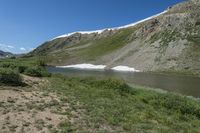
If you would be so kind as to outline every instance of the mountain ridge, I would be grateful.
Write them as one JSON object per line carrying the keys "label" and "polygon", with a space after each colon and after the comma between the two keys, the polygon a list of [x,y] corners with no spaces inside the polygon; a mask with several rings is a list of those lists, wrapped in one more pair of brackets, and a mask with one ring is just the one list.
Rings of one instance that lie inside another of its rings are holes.
{"label": "mountain ridge", "polygon": [[147,18],[137,21],[133,23],[128,24],[123,26],[110,28],[106,28],[98,30],[88,31],[77,31],[61,35],[54,38],[52,40],[56,39],[61,38],[69,37],[70,36],[77,33],[84,34],[89,34],[96,33],[100,34],[105,31],[108,30],[108,31],[113,30],[117,30],[126,28],[134,26],[138,24],[154,18],[163,14],[167,12],[169,10],[165,10],[162,12]]}
{"label": "mountain ridge", "polygon": [[166,12],[153,18],[140,23],[139,24],[121,29],[113,30],[104,30],[101,34],[95,33],[87,34],[75,33],[69,36],[59,38],[46,42],[34,50],[30,55],[37,55],[46,56],[48,59],[48,65],[52,65],[56,66],[61,65],[66,65],[86,63],[95,64],[102,64],[107,66],[110,68],[114,66],[124,65],[132,67],[142,71],[151,71],[155,72],[160,71],[200,74],[200,25],[200,0],[190,0],[178,4],[168,8]]}
{"label": "mountain ridge", "polygon": [[13,55],[13,54],[9,52],[5,52],[1,50],[0,51],[0,58],[8,57]]}

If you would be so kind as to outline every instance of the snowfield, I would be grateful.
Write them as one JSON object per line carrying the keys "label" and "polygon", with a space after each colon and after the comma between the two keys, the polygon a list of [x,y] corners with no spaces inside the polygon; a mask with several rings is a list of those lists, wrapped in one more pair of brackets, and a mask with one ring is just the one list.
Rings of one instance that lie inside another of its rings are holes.
{"label": "snowfield", "polygon": [[99,70],[103,69],[102,70],[107,66],[103,65],[99,65],[87,64],[78,64],[74,65],[62,66],[56,66],[59,68],[70,68],[83,69],[91,69],[92,70],[93,69],[97,70],[101,69]]}
{"label": "snowfield", "polygon": [[111,69],[111,70],[118,71],[131,72],[139,72],[141,71],[134,69],[136,68],[132,68],[127,66],[117,66],[112,68]]}
{"label": "snowfield", "polygon": [[95,33],[100,34],[106,30],[117,30],[126,28],[134,26],[138,24],[154,18],[159,16],[167,12],[169,10],[166,10],[160,13],[144,19],[136,22],[134,23],[133,23],[123,26],[111,28],[107,28],[99,30],[91,31],[79,31],[66,34],[58,36],[52,39],[53,41],[55,39],[68,37],[76,33],[85,34],[90,34]]}
{"label": "snowfield", "polygon": [[[64,66],[57,66],[55,67],[62,68],[73,68],[78,69],[93,70],[104,70],[106,67],[106,65],[100,65],[86,64],[87,63],[83,64],[70,65]],[[126,66],[117,66],[110,69],[116,71],[131,72],[139,72],[141,71],[137,70],[134,68]]]}

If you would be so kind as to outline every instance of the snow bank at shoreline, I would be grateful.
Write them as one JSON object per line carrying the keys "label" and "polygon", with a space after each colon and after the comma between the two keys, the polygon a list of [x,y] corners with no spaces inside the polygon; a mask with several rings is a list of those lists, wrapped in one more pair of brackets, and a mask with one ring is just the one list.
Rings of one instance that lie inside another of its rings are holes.
{"label": "snow bank at shoreline", "polygon": [[117,71],[131,72],[139,72],[141,71],[137,70],[134,68],[126,66],[118,66],[111,68],[112,70]]}
{"label": "snow bank at shoreline", "polygon": [[[104,70],[106,67],[106,65],[98,65],[88,64],[84,63],[86,64],[77,64],[73,65],[61,66],[55,66],[58,68],[73,68],[78,69],[93,70]],[[115,66],[117,67],[109,68],[114,71],[129,72],[140,72],[140,70],[137,70],[134,68],[126,66]]]}
{"label": "snow bank at shoreline", "polygon": [[61,66],[56,66],[59,68],[70,68],[83,69],[92,69],[90,70],[94,69],[97,70],[101,70],[105,69],[106,66],[104,65],[100,65],[86,64],[75,64],[77,65],[73,65]]}

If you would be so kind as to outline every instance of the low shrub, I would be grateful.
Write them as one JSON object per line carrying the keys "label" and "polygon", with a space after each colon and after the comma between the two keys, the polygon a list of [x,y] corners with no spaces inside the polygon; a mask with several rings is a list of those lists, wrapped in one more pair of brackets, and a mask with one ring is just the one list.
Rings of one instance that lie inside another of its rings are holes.
{"label": "low shrub", "polygon": [[36,61],[36,65],[39,66],[43,67],[46,66],[47,62],[47,58],[45,57],[38,57]]}
{"label": "low shrub", "polygon": [[0,67],[5,68],[9,68],[13,69],[17,67],[18,66],[14,63],[8,62],[1,62],[0,65]]}
{"label": "low shrub", "polygon": [[17,70],[19,73],[24,73],[25,71],[28,67],[29,66],[19,66],[18,65]]}
{"label": "low shrub", "polygon": [[15,56],[11,56],[10,59],[16,59],[16,57]]}
{"label": "low shrub", "polygon": [[36,77],[49,77],[50,75],[50,74],[45,68],[41,67],[31,67],[27,68],[24,72],[25,75]]}
{"label": "low shrub", "polygon": [[16,72],[10,69],[8,69],[0,68],[0,84],[4,84],[16,86],[19,86],[23,84],[22,79],[22,78],[19,73]]}
{"label": "low shrub", "polygon": [[86,80],[82,80],[83,83],[88,83],[96,87],[101,86],[106,89],[112,89],[118,92],[119,92],[120,95],[125,95],[131,93],[129,94],[134,94],[135,92],[130,86],[125,83],[126,82],[121,80],[115,79],[106,79],[98,81],[99,80],[92,79],[94,80],[90,79],[88,80],[87,78]]}
{"label": "low shrub", "polygon": [[108,87],[108,89],[113,89],[119,91],[119,93],[123,94],[126,93],[131,93],[131,89],[124,81],[112,79],[107,79],[109,80],[105,80],[103,81],[105,85],[105,87]]}
{"label": "low shrub", "polygon": [[156,107],[165,108],[168,110],[172,110],[172,111],[181,113],[183,115],[193,115],[199,118],[200,118],[200,106],[199,106],[197,101],[192,101],[194,100],[189,99],[186,97],[177,96],[173,94],[168,94],[168,93],[166,94],[158,95],[150,97],[147,96],[143,98],[147,101],[148,101],[147,103],[151,104]]}
{"label": "low shrub", "polygon": [[195,25],[198,26],[200,25],[200,20],[196,22]]}

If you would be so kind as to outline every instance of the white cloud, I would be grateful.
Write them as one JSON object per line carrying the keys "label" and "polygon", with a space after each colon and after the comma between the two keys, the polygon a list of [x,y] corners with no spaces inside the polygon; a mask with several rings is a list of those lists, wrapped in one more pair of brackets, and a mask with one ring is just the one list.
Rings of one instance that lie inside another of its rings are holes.
{"label": "white cloud", "polygon": [[2,50],[8,52],[12,52],[12,51],[15,47],[11,45],[7,45],[2,43],[0,43],[0,50]]}
{"label": "white cloud", "polygon": [[8,45],[7,47],[13,49],[16,47]]}
{"label": "white cloud", "polygon": [[23,47],[21,47],[20,50],[23,51],[28,51]]}
{"label": "white cloud", "polygon": [[9,52],[17,54],[23,53],[27,53],[35,49],[35,48],[26,47],[20,46],[22,47],[15,47],[15,46],[2,43],[0,43],[0,50],[7,52]]}

